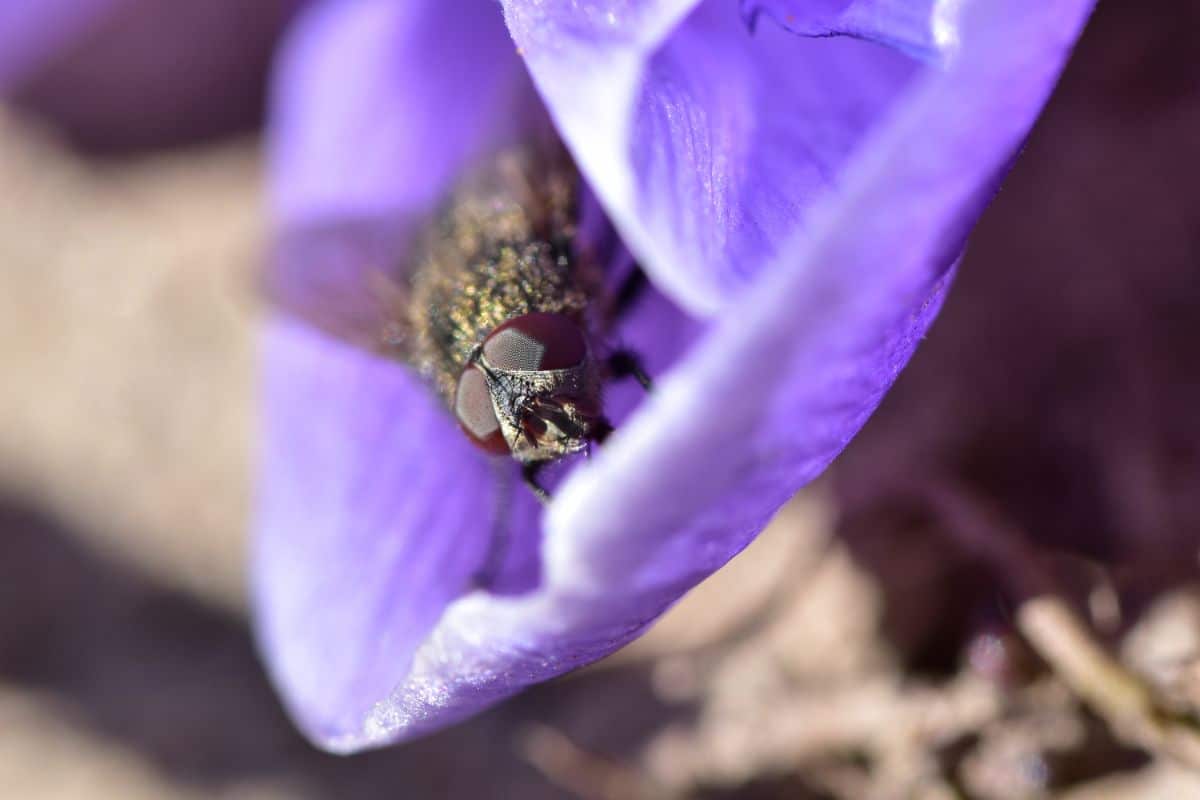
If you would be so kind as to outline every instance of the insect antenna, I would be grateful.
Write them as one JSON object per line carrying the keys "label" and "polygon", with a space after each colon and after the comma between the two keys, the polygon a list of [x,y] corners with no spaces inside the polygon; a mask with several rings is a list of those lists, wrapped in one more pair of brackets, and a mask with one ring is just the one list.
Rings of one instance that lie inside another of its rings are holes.
{"label": "insect antenna", "polygon": [[633,376],[647,393],[653,389],[653,382],[642,366],[640,357],[631,351],[622,349],[612,353],[607,360],[607,366],[611,377],[615,379]]}
{"label": "insect antenna", "polygon": [[641,297],[648,286],[648,280],[642,268],[635,262],[629,272],[613,294],[606,315],[607,321],[611,323],[623,316]]}

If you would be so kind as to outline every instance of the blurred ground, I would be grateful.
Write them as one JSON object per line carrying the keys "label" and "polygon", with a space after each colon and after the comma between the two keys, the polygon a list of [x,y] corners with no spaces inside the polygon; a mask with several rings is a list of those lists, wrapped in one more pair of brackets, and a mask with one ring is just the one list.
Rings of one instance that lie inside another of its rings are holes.
{"label": "blurred ground", "polygon": [[801,496],[756,544],[636,644],[594,669],[533,691],[476,720],[408,746],[341,760],[314,752],[292,731],[264,680],[243,622],[243,538],[249,505],[256,300],[253,268],[264,246],[256,146],[250,140],[113,162],[82,159],[29,120],[0,115],[0,361],[6,368],[0,424],[0,797],[322,797],[1065,798],[1072,800],[1200,797],[1200,780],[1169,740],[1156,741],[1101,702],[1083,702],[1068,664],[1050,668],[1031,648],[1030,597],[1052,592],[1146,689],[1165,723],[1192,731],[1200,692],[1200,593],[1196,579],[1200,502],[1200,158],[1200,3],[1103,3],[1053,104],[976,237],[941,320],[878,414],[821,486]]}
{"label": "blurred ground", "polygon": [[256,155],[252,147],[234,144],[205,152],[102,165],[75,160],[10,117],[0,117],[0,222],[0,276],[0,339],[8,386],[0,396],[0,474],[7,492],[45,509],[163,577],[235,606],[243,594],[242,540],[248,506],[253,370],[253,264],[258,258],[263,238]]}

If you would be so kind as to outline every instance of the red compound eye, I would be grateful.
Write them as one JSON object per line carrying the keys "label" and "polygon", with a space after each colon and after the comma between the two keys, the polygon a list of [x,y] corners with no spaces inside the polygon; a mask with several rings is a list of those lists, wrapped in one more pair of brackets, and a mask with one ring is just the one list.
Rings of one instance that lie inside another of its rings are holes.
{"label": "red compound eye", "polygon": [[498,326],[483,343],[483,353],[489,364],[498,369],[529,371],[566,369],[577,366],[583,362],[587,354],[586,342],[579,326],[566,315],[536,312],[516,317]]}
{"label": "red compound eye", "polygon": [[475,365],[469,365],[460,375],[455,393],[454,412],[459,425],[473,442],[487,451],[498,454],[506,454],[510,452],[504,438],[493,406],[491,393],[483,373]]}

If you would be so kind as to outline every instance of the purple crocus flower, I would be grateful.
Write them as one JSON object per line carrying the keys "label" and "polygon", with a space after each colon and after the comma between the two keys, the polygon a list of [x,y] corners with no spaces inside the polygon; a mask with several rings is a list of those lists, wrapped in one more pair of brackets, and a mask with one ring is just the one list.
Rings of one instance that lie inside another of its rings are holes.
{"label": "purple crocus flower", "polygon": [[[619,338],[642,353],[658,385],[650,398],[617,389],[608,402],[619,429],[596,457],[561,474],[553,504],[544,512],[520,486],[467,442],[430,391],[405,366],[382,360],[281,315],[268,321],[263,350],[265,438],[254,558],[255,612],[266,661],[296,721],[318,745],[341,752],[379,745],[448,725],[532,684],[600,658],[639,634],[676,599],[742,549],[786,499],[830,462],[870,415],[935,315],[969,231],[1034,122],[1092,5],[1091,0],[481,0],[322,0],[297,21],[278,66],[271,141],[275,209],[280,227],[283,291],[353,294],[356,274],[369,265],[401,262],[416,223],[436,205],[465,167],[552,119],[607,215],[656,287],[620,324]],[[18,83],[45,61],[45,53],[86,29],[122,0],[43,0],[0,10],[0,92]]]}
{"label": "purple crocus flower", "polygon": [[[1092,6],[1090,0],[729,0],[450,0],[402,3],[329,0],[314,7],[294,30],[278,68],[272,134],[274,200],[281,228],[283,280],[339,298],[364,266],[402,262],[413,224],[437,204],[466,164],[525,135],[540,120],[539,98],[609,217],[656,287],[620,325],[619,338],[642,352],[658,382],[650,398],[613,392],[617,431],[598,455],[568,471],[544,514],[524,489],[467,442],[439,402],[412,372],[282,317],[271,320],[263,348],[265,433],[254,567],[256,617],[267,664],[296,721],[317,744],[337,752],[381,745],[453,723],[527,686],[596,660],[636,637],[679,597],[745,547],[787,499],[828,465],[872,412],[937,312],[965,239],[1034,122]],[[477,581],[502,534],[506,558],[485,585]]]}

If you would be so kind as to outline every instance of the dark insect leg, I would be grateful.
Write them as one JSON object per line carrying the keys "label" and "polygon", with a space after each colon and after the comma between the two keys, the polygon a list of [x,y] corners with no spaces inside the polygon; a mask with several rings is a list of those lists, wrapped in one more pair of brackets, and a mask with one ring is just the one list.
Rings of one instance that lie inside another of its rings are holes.
{"label": "dark insect leg", "polygon": [[646,391],[652,390],[652,381],[643,368],[639,357],[631,351],[625,350],[618,350],[611,355],[608,360],[608,371],[613,378],[634,377]]}
{"label": "dark insect leg", "polygon": [[618,319],[625,314],[640,297],[648,284],[644,271],[635,262],[630,272],[624,279],[612,297],[607,316],[610,323]]}
{"label": "dark insect leg", "polygon": [[523,463],[521,472],[523,481],[525,484],[543,505],[548,505],[551,499],[550,494],[538,483],[537,478],[538,474],[544,466],[544,462]]}
{"label": "dark insect leg", "polygon": [[591,441],[602,445],[614,429],[611,423],[605,417],[599,417],[591,426],[589,430],[589,434]]}

